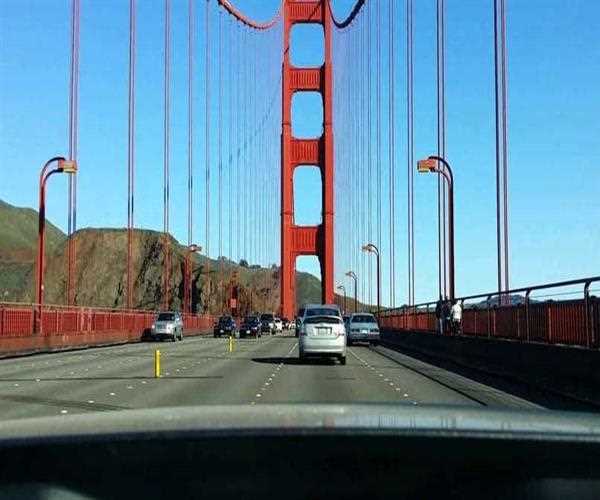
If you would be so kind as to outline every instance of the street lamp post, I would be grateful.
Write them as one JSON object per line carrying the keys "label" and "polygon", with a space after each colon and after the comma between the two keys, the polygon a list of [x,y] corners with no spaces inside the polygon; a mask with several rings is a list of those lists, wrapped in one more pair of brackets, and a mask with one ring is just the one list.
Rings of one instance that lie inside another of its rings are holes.
{"label": "street lamp post", "polygon": [[343,291],[344,297],[343,305],[344,313],[347,313],[347,297],[346,290],[344,285],[339,285],[338,284],[337,289]]}
{"label": "street lamp post", "polygon": [[368,243],[362,247],[363,252],[373,253],[376,255],[377,275],[377,314],[379,318],[380,312],[380,293],[381,289],[380,284],[380,255],[378,247],[372,243]]}
{"label": "street lamp post", "polygon": [[349,271],[344,274],[354,280],[354,311],[356,314],[357,310],[357,303],[358,305],[357,298],[357,276],[353,271]]}
{"label": "street lamp post", "polygon": [[191,292],[191,273],[190,256],[194,253],[201,252],[202,248],[195,244],[191,244],[186,248],[186,252],[184,262],[184,306],[183,308],[185,312],[192,313]]}
{"label": "street lamp post", "polygon": [[[46,184],[49,177],[57,173],[62,173],[75,174],[77,171],[77,164],[73,161],[68,161],[63,157],[58,156],[52,158],[45,163],[40,172],[39,187],[38,228],[37,270],[36,271],[36,302],[38,309],[36,331],[41,331],[41,310],[44,299],[44,279],[45,257],[45,206]],[[58,164],[56,168],[49,170],[51,165],[56,162]]]}
{"label": "street lamp post", "polygon": [[[455,285],[454,246],[454,216],[453,173],[451,167],[443,157],[433,155],[417,162],[417,170],[422,173],[435,172],[443,176],[448,184],[448,214],[449,254],[449,282],[450,287],[449,294],[449,298],[452,302],[455,297]],[[443,166],[443,168],[440,167],[440,162]]]}

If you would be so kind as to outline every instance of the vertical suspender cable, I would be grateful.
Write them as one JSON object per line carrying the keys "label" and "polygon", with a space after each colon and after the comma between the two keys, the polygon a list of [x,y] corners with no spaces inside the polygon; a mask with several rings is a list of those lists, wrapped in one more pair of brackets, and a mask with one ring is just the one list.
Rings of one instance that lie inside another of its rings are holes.
{"label": "vertical suspender cable", "polygon": [[502,133],[503,155],[503,204],[504,240],[504,290],[510,290],[509,260],[509,225],[508,202],[508,155],[507,132],[508,123],[507,114],[507,67],[506,44],[506,25],[505,0],[501,0],[501,21],[502,35],[501,39],[502,57],[502,94],[503,98],[502,107]]}
{"label": "vertical suspender cable", "polygon": [[[228,192],[230,197],[234,195],[233,190],[233,149],[232,145],[233,133],[233,96],[234,92],[233,81],[233,68],[234,64],[233,55],[233,40],[232,42],[233,21],[230,21],[229,25],[227,41],[228,53],[228,111],[228,164]],[[233,244],[232,221],[232,203],[230,198],[227,203],[228,207],[228,257],[233,260]]]}
{"label": "vertical suspender cable", "polygon": [[[445,45],[445,0],[437,0],[437,130],[438,134],[437,143],[437,152],[438,156],[445,158]],[[446,183],[438,175],[438,207],[439,273],[440,295],[447,296],[447,272],[446,237]]]}
{"label": "vertical suspender cable", "polygon": [[[240,96],[242,118],[241,118],[240,141],[241,149],[240,164],[241,168],[240,173],[240,196],[246,187],[247,177],[247,159],[246,155],[247,151],[247,102],[248,98],[247,87],[247,56],[246,52],[247,46],[247,34],[246,27],[242,24],[242,50],[241,54],[242,74],[242,84]],[[242,201],[241,224],[240,232],[241,234],[241,258],[247,259],[247,235],[246,231],[247,211],[247,197],[243,197]]]}
{"label": "vertical suspender cable", "polygon": [[170,136],[169,132],[170,124],[170,20],[170,0],[165,0],[165,20],[164,43],[164,146],[163,169],[164,188],[163,195],[163,220],[164,224],[163,233],[164,265],[163,269],[164,291],[164,309],[168,311],[170,303],[170,248],[169,225],[169,167],[170,145]]}
{"label": "vertical suspender cable", "polygon": [[414,107],[413,100],[413,0],[407,0],[406,30],[407,34],[407,143],[407,165],[408,199],[408,229],[409,233],[408,238],[409,243],[408,252],[409,259],[408,266],[409,285],[408,294],[408,305],[414,305],[414,282],[415,278],[414,271],[414,198],[414,175],[413,171],[414,153],[413,120]]}
{"label": "vertical suspender cable", "polygon": [[193,4],[194,0],[188,0],[188,245],[193,244],[193,79],[194,47],[194,8]]}
{"label": "vertical suspender cable", "polygon": [[[509,250],[508,223],[508,176],[507,153],[507,99],[506,76],[506,35],[505,4],[504,0],[494,0],[494,31],[495,53],[495,107],[496,129],[496,206],[498,281],[498,294],[509,289],[509,265],[508,254]],[[505,300],[502,294],[501,299]]]}
{"label": "vertical suspender cable", "polygon": [[376,130],[377,138],[376,142],[377,148],[377,236],[377,246],[381,249],[382,215],[382,201],[381,158],[381,70],[381,7],[380,9],[381,2],[377,2],[377,7],[376,14],[377,18],[376,23],[377,45],[377,79],[376,83],[377,87],[376,91],[377,109],[377,121]]}
{"label": "vertical suspender cable", "polygon": [[219,312],[222,312],[222,303],[223,267],[222,228],[222,127],[223,85],[223,62],[222,39],[222,9],[218,9],[218,62],[219,66],[218,83],[219,87],[218,102],[218,247],[219,269],[218,297],[220,298],[219,303]]}
{"label": "vertical suspender cable", "polygon": [[136,52],[135,48],[136,34],[136,0],[130,0],[129,53],[129,77],[128,100],[128,186],[127,249],[127,290],[126,305],[127,309],[131,309],[133,301],[132,260],[132,255],[134,215],[134,182],[135,178],[134,174],[135,154],[135,56]]}
{"label": "vertical suspender cable", "polygon": [[237,260],[239,264],[241,257],[241,221],[242,217],[241,208],[240,183],[240,167],[241,145],[241,111],[240,107],[241,83],[242,77],[240,68],[242,64],[241,51],[241,40],[242,34],[238,26],[237,31],[236,69],[237,73],[236,78],[236,162],[236,204],[237,208],[236,213],[236,238]]}
{"label": "vertical suspender cable", "polygon": [[[371,22],[371,3],[367,3],[367,77],[368,81],[367,90],[367,103],[368,107],[367,116],[368,123],[367,130],[367,146],[368,156],[367,160],[368,170],[368,178],[367,182],[368,190],[368,204],[367,215],[368,219],[367,230],[367,239],[370,244],[372,241],[372,186],[371,182],[372,178],[372,150],[371,146],[372,134],[372,116],[371,112],[372,104],[372,86],[371,63],[372,58],[371,45],[372,37]],[[368,258],[368,295],[369,305],[372,305],[373,259]]]}
{"label": "vertical suspender cable", "polygon": [[[69,104],[69,159],[77,161],[78,133],[78,119],[79,63],[79,42],[80,0],[72,0],[71,27],[71,52],[70,75]],[[70,305],[74,304],[73,283],[74,279],[75,245],[73,235],[76,230],[76,211],[77,179],[75,175],[69,175],[68,186],[68,228],[66,302]]]}
{"label": "vertical suspender cable", "polygon": [[[211,114],[210,105],[210,18],[210,2],[207,0],[205,10],[205,217],[206,265],[206,286],[210,292],[210,190],[210,162],[211,158],[210,153],[210,118]],[[210,313],[210,303],[208,306]]]}
{"label": "vertical suspender cable", "polygon": [[395,0],[391,0],[389,4],[388,28],[389,44],[388,59],[389,57],[389,79],[388,83],[389,91],[389,111],[388,115],[389,123],[389,136],[388,140],[389,158],[389,172],[390,222],[390,307],[395,307],[395,208],[396,204],[395,189],[396,174],[395,167],[395,27],[394,23],[395,11]]}

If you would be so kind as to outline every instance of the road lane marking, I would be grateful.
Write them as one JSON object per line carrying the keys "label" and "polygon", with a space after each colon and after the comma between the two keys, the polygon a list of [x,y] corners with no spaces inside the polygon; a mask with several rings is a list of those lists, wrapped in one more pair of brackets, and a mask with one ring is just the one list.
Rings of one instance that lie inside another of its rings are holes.
{"label": "road lane marking", "polygon": [[[254,400],[250,401],[250,405],[255,405],[258,398],[262,398],[263,393],[268,390],[273,383],[273,381],[277,374],[279,373],[280,369],[284,367],[284,361],[280,361],[275,370],[266,380],[262,385],[260,391],[262,392],[257,393]],[[284,357],[285,360],[290,357],[293,351],[297,348],[298,344],[299,343],[295,342]],[[273,340],[271,338],[270,344]]]}

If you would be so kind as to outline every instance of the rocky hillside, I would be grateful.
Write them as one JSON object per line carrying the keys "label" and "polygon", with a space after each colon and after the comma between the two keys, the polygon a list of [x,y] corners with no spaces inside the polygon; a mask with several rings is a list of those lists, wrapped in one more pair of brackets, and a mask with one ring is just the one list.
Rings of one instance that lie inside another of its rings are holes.
{"label": "rocky hillside", "polygon": [[[215,313],[228,303],[232,288],[237,286],[240,314],[252,311],[277,310],[279,303],[279,269],[237,264],[224,258],[220,260],[209,259],[201,255],[193,255],[193,285],[192,302],[195,311]],[[95,229],[87,228],[75,232],[76,261],[75,294],[77,304],[104,307],[123,307],[125,302],[127,233],[125,229]],[[17,208],[0,201],[0,292],[4,301],[33,301],[35,280],[34,265],[37,241],[37,213],[30,209]],[[159,309],[164,301],[162,281],[165,240],[160,232],[135,229],[133,246],[134,308]],[[65,304],[66,278],[66,236],[57,228],[47,222],[47,257],[45,295],[46,303]],[[171,236],[170,245],[172,251],[170,299],[169,308],[180,309],[183,299],[183,274],[185,249]],[[298,273],[298,302],[317,302],[320,295],[320,281],[308,273]]]}
{"label": "rocky hillside", "polygon": [[[37,250],[38,222],[38,213],[32,209],[16,207],[0,200],[0,300],[7,301],[15,301],[20,299],[26,282],[32,271]],[[46,242],[48,255],[53,255],[66,239],[65,233],[49,222],[46,225]]]}

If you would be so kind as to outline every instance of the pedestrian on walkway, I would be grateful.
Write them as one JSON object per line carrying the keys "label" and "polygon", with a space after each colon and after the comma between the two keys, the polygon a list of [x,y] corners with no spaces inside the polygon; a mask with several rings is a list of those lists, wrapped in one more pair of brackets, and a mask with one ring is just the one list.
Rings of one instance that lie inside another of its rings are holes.
{"label": "pedestrian on walkway", "polygon": [[462,311],[462,307],[459,301],[455,300],[453,305],[451,309],[452,327],[452,331],[453,335],[461,335]]}
{"label": "pedestrian on walkway", "polygon": [[447,296],[445,296],[442,305],[442,313],[443,333],[447,332],[451,333],[451,326],[450,322],[451,316],[451,305],[449,300]]}
{"label": "pedestrian on walkway", "polygon": [[442,336],[443,334],[443,315],[442,311],[443,307],[442,300],[442,296],[440,295],[436,305],[435,313],[438,325],[438,331]]}

